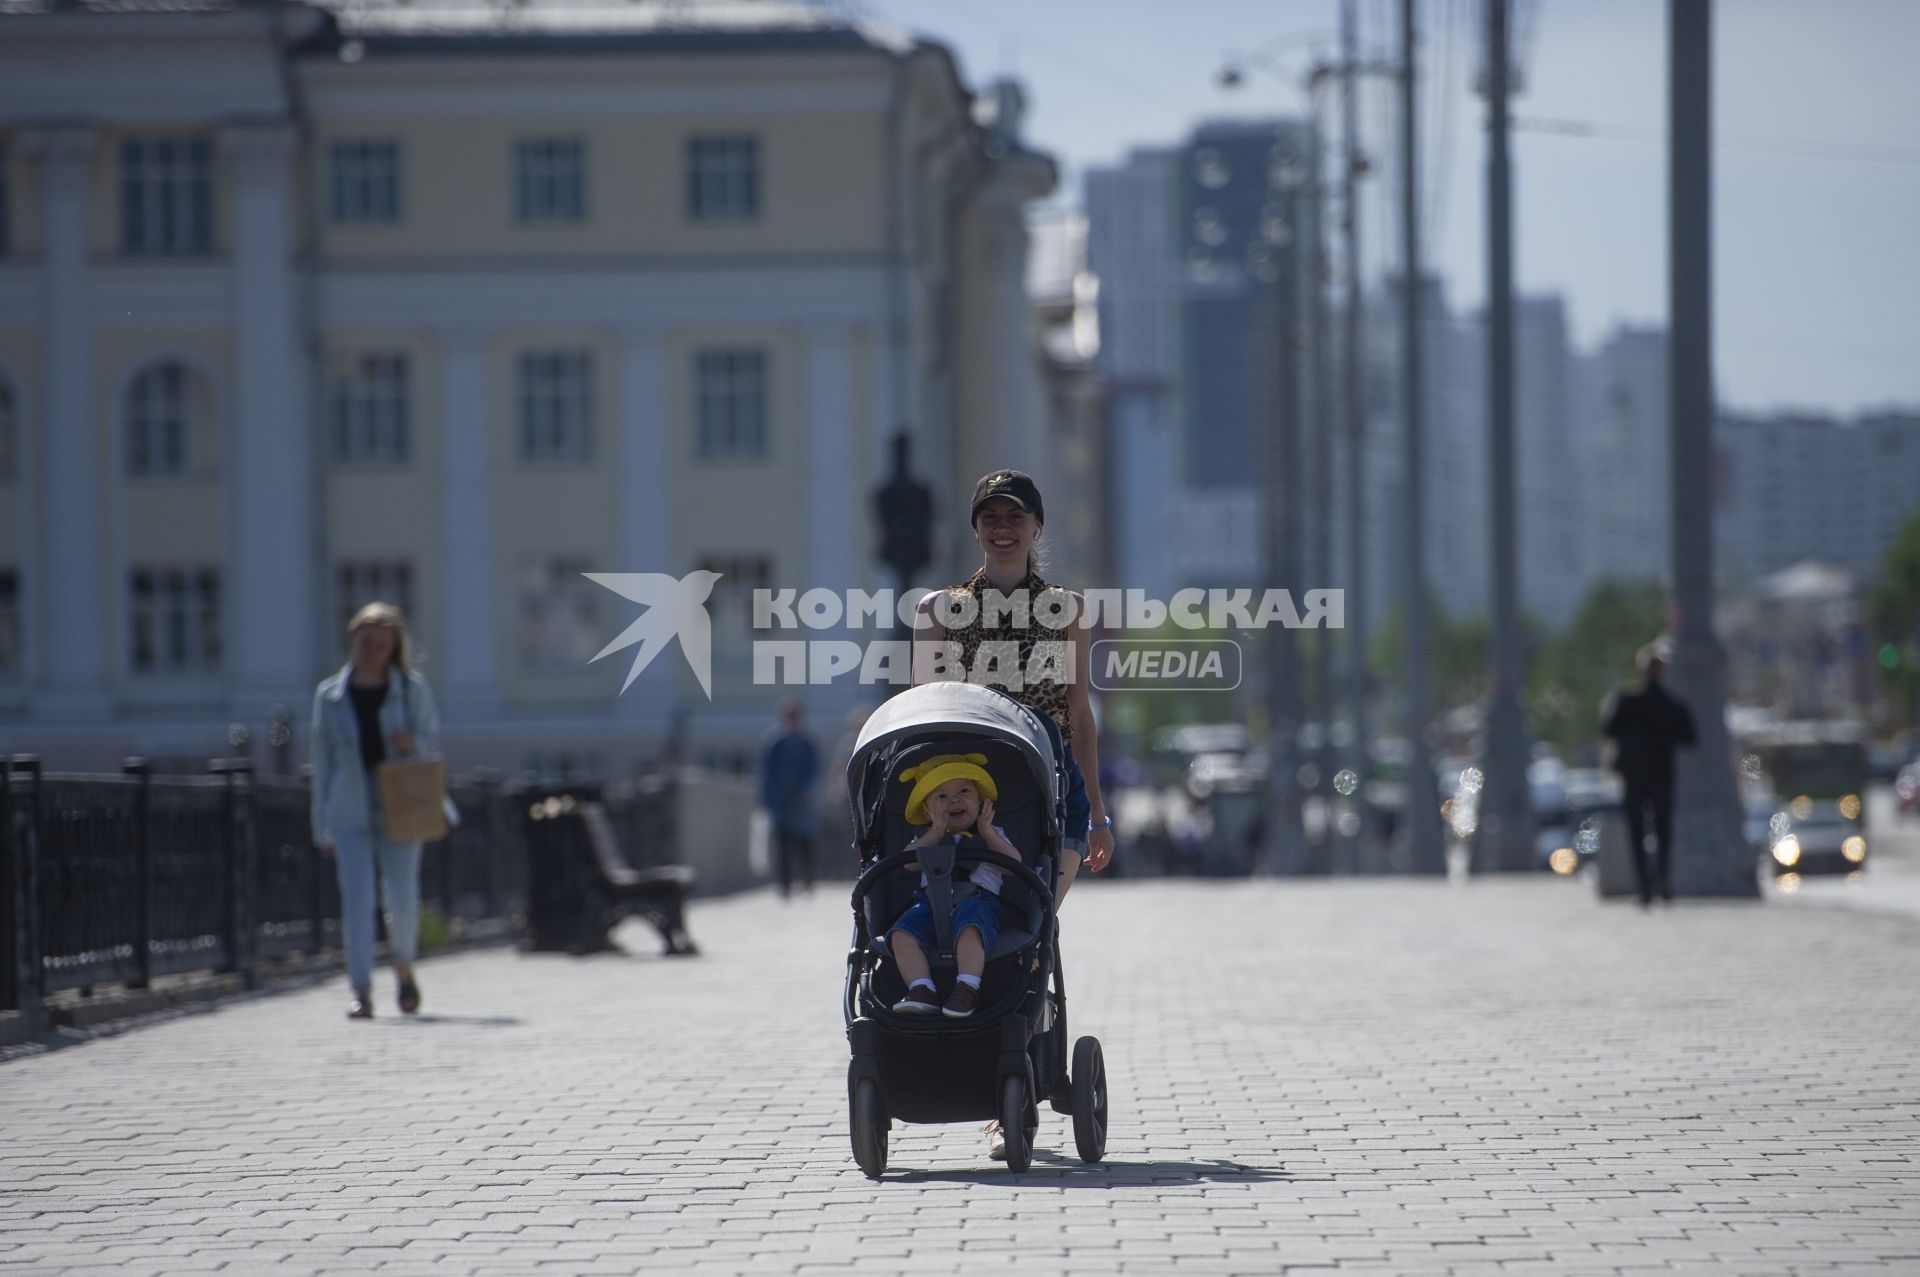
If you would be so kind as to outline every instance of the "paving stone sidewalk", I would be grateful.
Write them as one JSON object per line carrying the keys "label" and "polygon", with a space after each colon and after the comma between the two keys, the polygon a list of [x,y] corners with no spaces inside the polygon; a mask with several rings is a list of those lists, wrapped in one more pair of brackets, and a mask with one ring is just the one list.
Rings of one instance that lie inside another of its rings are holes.
{"label": "paving stone sidewalk", "polygon": [[988,1160],[977,1127],[895,1127],[887,1179],[865,1180],[848,1151],[839,997],[847,921],[839,890],[788,906],[764,894],[697,905],[692,922],[706,957],[664,961],[644,931],[630,935],[636,955],[580,959],[477,951],[422,965],[428,1015],[400,1020],[383,979],[379,1020],[347,1023],[341,986],[254,1000],[0,1066],[0,1273],[700,1273],[965,1272],[1322,1273],[1920,1272],[1920,921],[1827,909],[1691,904],[1663,912],[1599,906],[1579,883],[1530,879],[1486,882],[1088,883],[1065,911],[1073,1029],[1104,1039],[1114,1099],[1108,1162],[1088,1168],[1074,1159],[1068,1119],[1044,1111],[1035,1167],[1018,1180]]}

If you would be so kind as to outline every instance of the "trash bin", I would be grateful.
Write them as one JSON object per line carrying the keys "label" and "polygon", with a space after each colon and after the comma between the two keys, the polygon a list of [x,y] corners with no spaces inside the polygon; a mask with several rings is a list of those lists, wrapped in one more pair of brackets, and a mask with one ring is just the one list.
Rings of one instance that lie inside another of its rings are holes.
{"label": "trash bin", "polygon": [[1628,827],[1624,812],[1616,809],[1594,814],[1599,826],[1599,839],[1595,855],[1596,863],[1595,883],[1598,894],[1602,899],[1637,897],[1639,886],[1631,856]]}

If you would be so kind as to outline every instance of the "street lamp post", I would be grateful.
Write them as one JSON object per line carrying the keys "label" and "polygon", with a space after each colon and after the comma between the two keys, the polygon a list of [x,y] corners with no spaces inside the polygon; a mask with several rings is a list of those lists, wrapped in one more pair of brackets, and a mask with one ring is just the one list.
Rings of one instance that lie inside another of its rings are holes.
{"label": "street lamp post", "polygon": [[1514,390],[1508,120],[1510,61],[1507,0],[1485,0],[1489,120],[1487,180],[1488,216],[1488,377],[1493,608],[1489,646],[1491,692],[1486,731],[1475,869],[1515,871],[1532,869],[1533,854],[1527,773],[1529,749],[1518,691],[1521,671],[1518,647],[1518,586],[1513,394]]}
{"label": "street lamp post", "polygon": [[1439,823],[1439,798],[1427,740],[1429,714],[1426,576],[1424,568],[1424,498],[1421,268],[1417,217],[1418,197],[1417,72],[1414,0],[1401,0],[1402,69],[1402,219],[1405,301],[1402,373],[1403,452],[1406,484],[1405,502],[1406,656],[1405,672],[1407,772],[1394,869],[1421,874],[1443,874],[1447,868]]}
{"label": "street lamp post", "polygon": [[1712,457],[1713,400],[1711,326],[1711,5],[1709,0],[1669,0],[1669,235],[1672,555],[1674,580],[1672,685],[1691,706],[1698,744],[1676,754],[1672,882],[1678,895],[1758,897],[1759,889],[1754,853],[1743,837],[1741,806],[1733,773],[1731,744],[1725,721],[1725,653],[1716,636],[1713,616]]}
{"label": "street lamp post", "polygon": [[[1294,141],[1279,131],[1269,158],[1267,199],[1280,209],[1279,225],[1265,225],[1256,241],[1259,251],[1255,275],[1272,315],[1273,376],[1268,380],[1273,406],[1271,428],[1263,433],[1263,515],[1266,577],[1269,583],[1297,592],[1306,555],[1302,554],[1303,502],[1301,394],[1300,286],[1307,245],[1300,215],[1303,188],[1311,181]],[[1297,634],[1284,626],[1268,625],[1265,634],[1268,741],[1268,809],[1263,856],[1267,873],[1299,874],[1305,866],[1297,745],[1300,717],[1300,660]]]}

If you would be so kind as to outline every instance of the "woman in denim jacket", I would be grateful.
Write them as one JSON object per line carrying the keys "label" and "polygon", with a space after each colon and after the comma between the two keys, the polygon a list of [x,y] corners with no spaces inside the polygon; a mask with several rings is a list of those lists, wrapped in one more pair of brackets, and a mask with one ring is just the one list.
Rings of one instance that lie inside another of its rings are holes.
{"label": "woman in denim jacket", "polygon": [[320,854],[334,858],[338,874],[347,965],[354,996],[347,1014],[353,1018],[372,1018],[371,984],[375,937],[375,867],[383,884],[390,952],[397,976],[399,1009],[408,1015],[418,1010],[421,996],[412,971],[418,944],[421,842],[391,842],[384,835],[374,770],[386,759],[438,753],[438,716],[427,682],[410,669],[407,624],[398,607],[372,602],[355,614],[349,626],[351,659],[339,672],[317,685],[312,714],[312,833]]}

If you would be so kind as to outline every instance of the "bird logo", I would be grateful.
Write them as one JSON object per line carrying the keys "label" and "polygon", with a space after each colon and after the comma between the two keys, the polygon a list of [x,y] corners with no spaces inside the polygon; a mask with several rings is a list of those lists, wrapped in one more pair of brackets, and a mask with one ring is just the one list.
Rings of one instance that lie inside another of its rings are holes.
{"label": "bird logo", "polygon": [[704,605],[722,574],[702,569],[677,578],[665,573],[584,573],[590,580],[645,608],[643,614],[589,660],[589,664],[637,643],[639,648],[621,689],[622,695],[667,644],[677,637],[684,656],[706,695],[711,701],[711,621]]}

